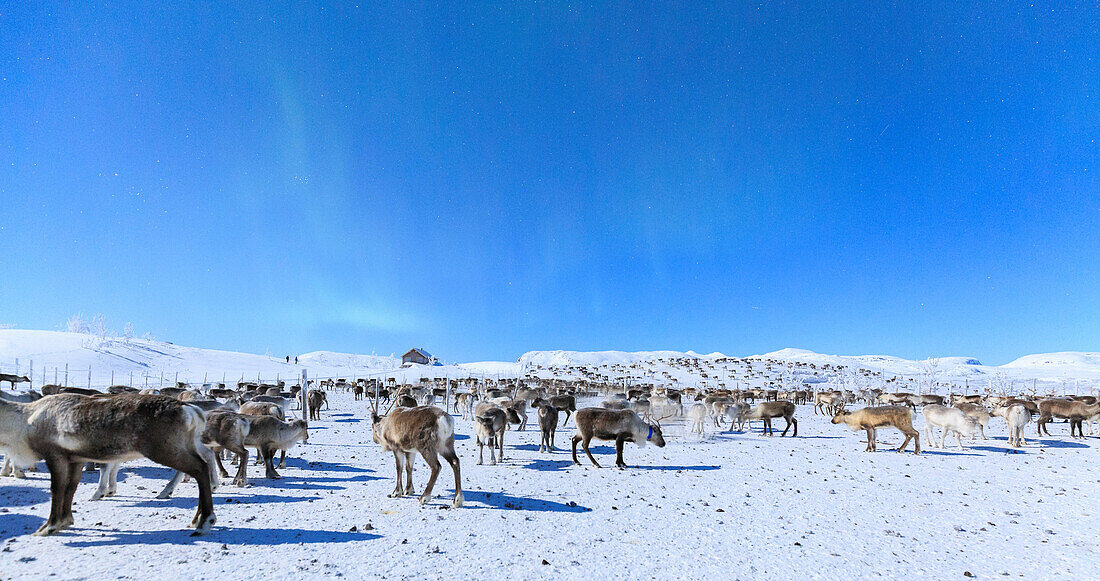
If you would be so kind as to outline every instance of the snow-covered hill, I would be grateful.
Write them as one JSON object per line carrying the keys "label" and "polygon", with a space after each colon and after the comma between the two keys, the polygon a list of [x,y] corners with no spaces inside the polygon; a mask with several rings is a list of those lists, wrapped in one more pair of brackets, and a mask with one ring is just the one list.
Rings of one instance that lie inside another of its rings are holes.
{"label": "snow-covered hill", "polygon": [[[143,339],[101,338],[92,335],[52,331],[0,329],[0,372],[31,374],[34,386],[65,381],[67,367],[69,385],[105,387],[113,383],[127,383],[137,386],[162,386],[177,380],[189,383],[235,382],[241,379],[254,380],[297,379],[305,369],[311,378],[381,376],[411,382],[427,377],[468,377],[509,378],[524,375],[623,382],[693,385],[711,385],[735,381],[742,386],[779,380],[792,363],[807,364],[795,370],[806,383],[826,383],[836,379],[835,372],[807,371],[806,366],[863,369],[888,377],[919,378],[928,374],[927,362],[880,355],[846,356],[822,354],[800,349],[785,349],[742,359],[718,353],[703,354],[674,351],[530,351],[514,362],[490,361],[439,366],[403,365],[398,357],[318,351],[299,355],[297,366],[281,357],[180,346],[167,342]],[[1024,356],[1004,366],[985,366],[973,357],[939,357],[934,371],[941,382],[981,387],[994,381],[1025,382],[1043,389],[1089,391],[1100,383],[1100,352],[1063,352]]]}

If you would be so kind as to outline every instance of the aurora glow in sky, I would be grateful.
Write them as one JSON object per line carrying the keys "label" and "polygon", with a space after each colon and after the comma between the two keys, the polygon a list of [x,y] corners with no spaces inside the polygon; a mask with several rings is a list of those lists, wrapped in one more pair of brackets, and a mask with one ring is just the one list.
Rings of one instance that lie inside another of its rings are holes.
{"label": "aurora glow in sky", "polygon": [[102,313],[117,331],[125,323],[176,343],[283,355],[319,349],[386,354],[419,345],[447,360],[512,359],[532,349],[673,349],[746,355],[790,346],[843,354],[885,353],[909,358],[966,354],[997,365],[1029,352],[1100,349],[1100,49],[1100,15],[1094,2],[1043,5],[921,2],[652,4],[458,3],[457,7],[400,4],[212,3],[166,7],[147,2],[73,3],[12,2],[0,9],[0,323],[51,330],[75,312]]}

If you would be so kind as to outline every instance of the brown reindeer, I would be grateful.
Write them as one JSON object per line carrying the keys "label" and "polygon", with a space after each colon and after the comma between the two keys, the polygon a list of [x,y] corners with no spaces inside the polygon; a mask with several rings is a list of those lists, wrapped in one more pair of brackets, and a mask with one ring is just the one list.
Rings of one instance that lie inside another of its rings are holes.
{"label": "brown reindeer", "polygon": [[899,406],[880,406],[865,408],[851,412],[841,409],[831,420],[833,424],[845,424],[854,430],[866,429],[868,445],[865,451],[872,452],[877,450],[877,428],[884,427],[895,427],[905,435],[905,440],[897,450],[901,453],[912,439],[914,443],[914,454],[920,454],[919,433],[912,427],[912,418],[910,409]]}
{"label": "brown reindeer", "polygon": [[565,417],[562,423],[563,428],[566,425],[572,413],[577,411],[576,402],[576,397],[572,395],[559,395],[546,398],[536,398],[532,403],[532,407],[538,408],[542,403],[547,403],[556,409],[557,411],[565,413]]}
{"label": "brown reindeer", "polygon": [[[431,493],[441,468],[438,456],[442,456],[452,468],[455,480],[455,494],[452,504],[454,508],[461,507],[464,501],[461,486],[461,472],[459,459],[454,449],[454,420],[443,410],[433,406],[397,408],[384,416],[379,416],[376,411],[372,413],[374,441],[382,446],[383,450],[392,452],[395,458],[397,479],[397,486],[390,497],[398,497],[413,493],[412,476],[414,453],[419,452],[431,469],[430,478],[420,498],[420,503],[425,504],[431,499]],[[403,469],[407,475],[406,485],[402,486],[401,478]]]}
{"label": "brown reindeer", "polygon": [[665,442],[659,421],[655,424],[647,424],[632,410],[610,410],[602,408],[583,408],[575,414],[577,429],[577,434],[573,436],[571,444],[574,464],[580,465],[577,455],[577,442],[581,443],[584,450],[593,465],[600,466],[589,450],[590,441],[594,438],[601,440],[612,440],[616,442],[616,466],[621,469],[627,467],[623,459],[624,442],[634,442],[640,447],[649,441],[660,447],[665,447]]}
{"label": "brown reindeer", "polygon": [[1040,436],[1044,434],[1051,436],[1047,425],[1053,418],[1068,419],[1070,423],[1070,435],[1079,437],[1084,437],[1083,430],[1083,421],[1099,413],[1100,413],[1100,404],[1094,403],[1090,405],[1079,401],[1051,398],[1039,402],[1038,407],[1040,415],[1037,421],[1037,429]]}
{"label": "brown reindeer", "polygon": [[798,432],[797,419],[793,417],[796,409],[796,405],[789,401],[766,401],[750,409],[746,415],[741,418],[742,422],[760,419],[764,421],[764,433],[769,436],[773,435],[772,420],[774,418],[783,417],[786,422],[785,428],[781,434],[781,437],[785,436],[788,430],[793,426],[794,430],[791,437],[796,437]]}
{"label": "brown reindeer", "polygon": [[105,463],[119,462],[143,456],[157,463],[185,472],[195,478],[199,485],[198,509],[192,523],[198,535],[209,532],[215,521],[211,491],[211,467],[199,450],[205,422],[201,411],[171,398],[133,393],[101,398],[62,394],[44,398],[28,405],[0,401],[0,447],[9,452],[17,466],[28,467],[41,457],[45,460],[51,476],[51,510],[49,518],[34,534],[40,536],[55,534],[73,524],[72,501],[82,474],[82,466],[85,461]]}
{"label": "brown reindeer", "polygon": [[26,376],[20,376],[12,374],[0,374],[0,384],[7,382],[11,384],[11,389],[15,390],[15,383],[30,383],[31,379]]}
{"label": "brown reindeer", "polygon": [[476,423],[475,428],[476,441],[479,448],[479,458],[478,465],[483,464],[483,454],[485,446],[490,448],[490,465],[497,465],[497,455],[502,461],[504,457],[503,436],[507,429],[508,423],[507,415],[504,410],[496,406],[487,406],[482,409],[479,405],[479,410],[474,418]]}
{"label": "brown reindeer", "polygon": [[538,420],[541,436],[539,452],[552,452],[555,448],[554,441],[557,425],[558,412],[557,408],[550,403],[543,403],[537,407]]}
{"label": "brown reindeer", "polygon": [[310,420],[320,420],[319,413],[322,405],[328,408],[327,396],[324,391],[316,389],[310,389],[307,395],[307,401],[309,417]]}

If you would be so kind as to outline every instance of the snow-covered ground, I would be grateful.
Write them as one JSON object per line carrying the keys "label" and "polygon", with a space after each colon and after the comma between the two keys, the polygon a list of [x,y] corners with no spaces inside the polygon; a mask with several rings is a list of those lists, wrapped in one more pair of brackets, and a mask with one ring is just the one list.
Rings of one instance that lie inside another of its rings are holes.
{"label": "snow-covered ground", "polygon": [[[466,507],[449,509],[453,475],[444,467],[432,503],[422,508],[413,497],[392,500],[394,461],[371,441],[369,404],[335,392],[331,410],[312,426],[310,442],[293,450],[282,480],[265,480],[259,468],[250,466],[251,486],[242,490],[225,484],[214,494],[218,523],[212,535],[192,539],[187,528],[196,506],[195,485],[182,484],[171,501],[154,499],[170,470],[141,461],[128,464],[120,474],[118,496],[91,503],[96,475],[88,472],[77,494],[75,527],[51,538],[28,537],[48,514],[48,474],[31,472],[29,480],[0,479],[0,578],[145,578],[246,579],[336,576],[355,578],[848,578],[962,578],[966,571],[980,578],[1097,578],[1100,510],[1092,500],[1100,494],[1100,481],[1087,468],[1097,462],[1097,439],[1072,440],[1063,424],[1052,425],[1057,438],[1032,439],[1021,452],[1006,447],[1004,423],[995,418],[989,441],[968,442],[965,452],[929,450],[917,456],[886,451],[901,439],[890,429],[880,433],[880,453],[863,453],[862,437],[800,406],[798,438],[765,437],[758,433],[686,435],[680,421],[666,420],[667,447],[626,448],[627,470],[614,470],[612,446],[593,448],[606,467],[572,466],[568,451],[540,455],[536,430],[506,434],[507,460],[496,466],[478,466],[471,424],[456,417]],[[418,458],[414,484],[419,492],[427,479],[427,467]],[[557,445],[567,450],[573,421],[558,432]]]}
{"label": "snow-covered ground", "polygon": [[[962,577],[1099,577],[1096,498],[1100,493],[1100,479],[1090,475],[1100,441],[1071,439],[1065,424],[1051,424],[1056,437],[1032,439],[1022,451],[1007,448],[1004,421],[994,418],[988,441],[971,442],[964,452],[932,450],[924,440],[923,418],[916,417],[924,451],[920,456],[886,451],[901,442],[896,431],[880,432],[880,453],[863,453],[863,438],[800,406],[798,438],[763,437],[760,433],[687,435],[680,419],[666,420],[666,448],[628,446],[626,471],[614,470],[611,445],[594,448],[606,467],[572,466],[568,452],[538,453],[536,430],[506,434],[508,459],[499,466],[477,466],[471,423],[455,418],[467,507],[448,509],[454,479],[444,467],[431,505],[421,508],[413,498],[392,499],[394,461],[372,442],[369,405],[337,391],[321,421],[312,423],[310,444],[296,448],[281,481],[266,480],[255,466],[248,489],[224,485],[215,494],[218,524],[212,535],[191,539],[187,526],[195,510],[195,485],[182,485],[172,501],[154,499],[170,470],[140,460],[122,469],[117,497],[90,503],[96,475],[89,473],[77,494],[75,527],[51,539],[30,537],[49,512],[48,474],[37,471],[24,481],[0,477],[0,578],[147,578],[153,575],[204,579],[292,577],[563,578],[710,578]],[[98,387],[135,378],[134,384],[180,381],[297,378],[305,368],[311,377],[391,377],[412,383],[423,377],[551,377],[676,385],[763,385],[792,375],[810,384],[845,382],[837,367],[867,370],[880,381],[899,375],[897,387],[919,387],[925,364],[887,356],[841,357],[791,349],[745,358],[663,351],[633,353],[548,351],[526,353],[517,361],[402,368],[398,358],[325,352],[300,355],[297,367],[277,357],[200,349],[147,340],[99,339],[82,334],[0,329],[0,371],[27,373],[34,359],[34,387],[53,380],[53,369],[69,364],[71,384]],[[997,380],[1011,388],[1092,393],[1100,382],[1100,354],[1056,353],[1026,356],[1003,367],[984,366],[966,356],[939,360],[940,391],[969,384],[973,392]],[[427,467],[418,459],[414,485],[421,491],[427,477]],[[558,432],[558,448],[568,449],[573,423]]]}

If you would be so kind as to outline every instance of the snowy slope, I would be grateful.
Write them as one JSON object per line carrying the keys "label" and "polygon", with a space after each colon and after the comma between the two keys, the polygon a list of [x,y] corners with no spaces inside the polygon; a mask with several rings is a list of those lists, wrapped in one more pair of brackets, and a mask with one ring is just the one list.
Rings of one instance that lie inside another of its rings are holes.
{"label": "snowy slope", "polygon": [[[549,378],[589,379],[616,382],[696,385],[759,386],[778,379],[787,363],[841,366],[912,379],[921,378],[925,362],[880,355],[850,356],[828,355],[800,349],[787,349],[741,359],[717,353],[702,355],[693,352],[663,351],[622,352],[533,351],[524,354],[515,362],[485,361],[442,366],[402,365],[398,357],[318,351],[299,355],[299,365],[289,364],[280,357],[179,346],[166,342],[140,339],[100,338],[91,335],[49,331],[0,329],[0,372],[33,373],[34,386],[63,381],[67,364],[70,385],[104,388],[113,383],[131,383],[139,387],[168,385],[177,380],[193,384],[223,381],[297,379],[305,369],[311,378],[393,377],[402,382],[415,382],[422,378],[509,378],[527,375]],[[938,371],[941,381],[980,389],[1001,375],[1018,387],[1025,385],[1044,391],[1070,391],[1089,392],[1100,384],[1100,353],[1066,352],[1024,356],[1004,366],[985,366],[971,357],[940,357]],[[836,372],[813,372],[797,369],[803,382],[814,384],[836,382]],[[757,372],[768,360],[776,363],[762,373],[749,374],[749,363],[755,362]]]}

